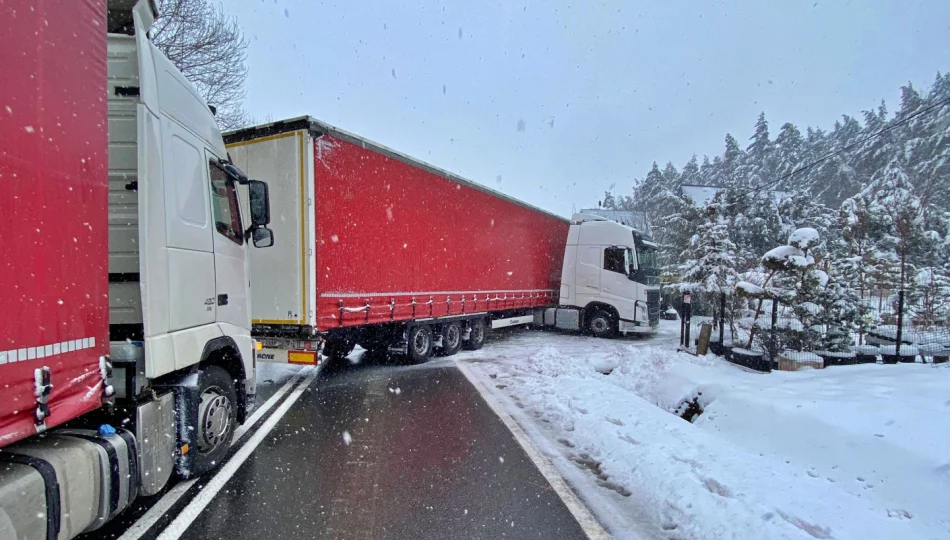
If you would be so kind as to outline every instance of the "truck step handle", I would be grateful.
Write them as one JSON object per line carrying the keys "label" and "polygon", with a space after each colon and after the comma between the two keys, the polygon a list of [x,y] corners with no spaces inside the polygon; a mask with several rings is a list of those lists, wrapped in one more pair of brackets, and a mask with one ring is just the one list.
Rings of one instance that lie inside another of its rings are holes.
{"label": "truck step handle", "polygon": [[224,293],[226,294],[221,294],[217,295],[217,305],[219,306],[223,306],[228,305],[228,294]]}

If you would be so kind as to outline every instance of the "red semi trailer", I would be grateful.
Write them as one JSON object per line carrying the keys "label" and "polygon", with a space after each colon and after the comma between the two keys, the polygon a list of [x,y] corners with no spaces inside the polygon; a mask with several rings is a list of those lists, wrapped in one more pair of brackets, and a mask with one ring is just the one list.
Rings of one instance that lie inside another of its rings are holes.
{"label": "red semi trailer", "polygon": [[[637,294],[631,273],[627,307],[601,295],[599,273],[586,283],[595,294],[576,300],[577,250],[569,247],[581,237],[605,244],[604,230],[621,239],[591,249],[593,268],[600,272],[613,249],[633,249],[636,233],[628,227],[591,216],[577,216],[570,221],[314,119],[302,117],[224,134],[232,160],[250,175],[268,178],[277,244],[271,251],[250,254],[253,333],[266,344],[257,357],[263,361],[316,362],[319,343],[325,338],[324,353],[332,357],[346,356],[357,343],[370,351],[402,351],[418,362],[434,354],[451,355],[461,348],[481,348],[487,329],[514,324],[543,323],[569,328],[586,328],[603,335],[630,330],[625,325],[636,319],[638,301],[643,329],[650,330],[646,290]],[[635,264],[629,255],[621,277],[626,281]],[[560,308],[545,321],[541,308]]]}
{"label": "red semi trailer", "polygon": [[[170,61],[149,41],[147,31],[157,14],[153,0],[81,0],[62,2],[0,1],[0,201],[5,217],[0,247],[0,538],[70,538],[101,527],[137,497],[158,494],[174,473],[186,478],[211,470],[226,457],[235,428],[253,408],[256,377],[248,307],[244,236],[263,247],[271,240],[266,229],[266,184],[246,179],[229,161],[212,111]],[[248,184],[257,214],[242,222],[235,189]]]}

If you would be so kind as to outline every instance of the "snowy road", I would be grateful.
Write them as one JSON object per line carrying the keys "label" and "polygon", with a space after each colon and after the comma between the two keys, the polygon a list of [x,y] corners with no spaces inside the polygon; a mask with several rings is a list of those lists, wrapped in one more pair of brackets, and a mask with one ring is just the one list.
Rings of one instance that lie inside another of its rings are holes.
{"label": "snowy road", "polygon": [[435,360],[424,366],[330,365],[316,372],[296,373],[300,368],[265,366],[261,376],[261,402],[271,407],[235,446],[230,459],[214,476],[192,483],[180,483],[161,496],[151,498],[108,529],[99,532],[95,538],[226,539],[293,538],[586,538],[584,529],[503,422],[487,404],[466,376],[449,360]]}

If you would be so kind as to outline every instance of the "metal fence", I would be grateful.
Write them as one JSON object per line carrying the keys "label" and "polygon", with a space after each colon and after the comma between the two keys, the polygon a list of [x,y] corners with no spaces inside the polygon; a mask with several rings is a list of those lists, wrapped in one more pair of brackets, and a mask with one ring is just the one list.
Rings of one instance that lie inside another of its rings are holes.
{"label": "metal fence", "polygon": [[873,294],[863,295],[857,320],[846,322],[821,318],[814,305],[790,303],[767,299],[761,301],[727,293],[707,294],[694,292],[690,294],[668,293],[664,300],[680,314],[682,322],[681,345],[690,346],[698,343],[700,327],[704,323],[712,324],[710,351],[749,369],[766,372],[773,370],[794,371],[864,363],[947,363],[950,358],[950,305],[937,305],[921,290],[877,291]]}

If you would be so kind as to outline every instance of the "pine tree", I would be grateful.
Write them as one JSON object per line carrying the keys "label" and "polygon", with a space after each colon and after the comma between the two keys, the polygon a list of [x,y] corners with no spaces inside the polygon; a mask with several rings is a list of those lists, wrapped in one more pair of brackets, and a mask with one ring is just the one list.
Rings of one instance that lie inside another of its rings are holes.
{"label": "pine tree", "polygon": [[[699,224],[695,226],[695,232],[689,240],[688,246],[680,256],[685,261],[679,266],[681,290],[700,292],[716,296],[731,291],[737,281],[737,271],[738,255],[736,245],[732,242],[728,223],[722,216],[722,194],[717,194],[699,217]],[[723,314],[719,312],[719,303],[712,300],[713,308],[713,327],[717,326],[719,319]]]}
{"label": "pine tree", "polygon": [[737,174],[740,163],[743,153],[736,140],[731,134],[727,134],[725,138],[725,149],[719,169],[719,178],[716,184],[722,186],[736,186],[738,181]]}
{"label": "pine tree", "polygon": [[679,181],[680,185],[687,185],[685,184],[695,185],[700,183],[700,169],[698,163],[697,157],[694,153],[684,167],[681,172]]}
{"label": "pine tree", "polygon": [[681,288],[709,293],[719,293],[731,290],[736,281],[738,257],[737,247],[730,237],[729,223],[722,217],[722,195],[715,196],[712,202],[705,208],[699,224],[695,226],[695,232],[689,240],[689,244],[681,256],[684,261],[680,266]]}
{"label": "pine tree", "polygon": [[[789,175],[804,163],[805,143],[799,130],[791,123],[783,124],[774,144],[775,150],[775,175],[776,179]],[[793,186],[797,186],[798,178],[789,178],[777,184],[776,189],[780,190],[791,191]]]}
{"label": "pine tree", "polygon": [[897,281],[900,288],[905,288],[908,282],[909,273],[913,271],[913,261],[918,254],[925,250],[926,240],[923,227],[924,219],[922,202],[915,192],[899,160],[895,159],[880,173],[875,178],[867,188],[873,192],[871,211],[880,214],[879,247],[895,255],[899,263]]}

